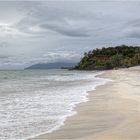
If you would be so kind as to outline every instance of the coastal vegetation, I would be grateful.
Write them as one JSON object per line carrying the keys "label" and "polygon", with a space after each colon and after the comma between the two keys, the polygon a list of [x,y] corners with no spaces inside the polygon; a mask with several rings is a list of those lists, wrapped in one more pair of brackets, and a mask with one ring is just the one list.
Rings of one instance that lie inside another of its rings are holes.
{"label": "coastal vegetation", "polygon": [[100,49],[98,48],[93,50],[86,53],[85,52],[83,57],[74,69],[81,70],[103,70],[108,69],[123,68],[140,65],[140,47],[138,46],[132,46],[123,45],[119,46],[113,47],[104,48],[104,47]]}

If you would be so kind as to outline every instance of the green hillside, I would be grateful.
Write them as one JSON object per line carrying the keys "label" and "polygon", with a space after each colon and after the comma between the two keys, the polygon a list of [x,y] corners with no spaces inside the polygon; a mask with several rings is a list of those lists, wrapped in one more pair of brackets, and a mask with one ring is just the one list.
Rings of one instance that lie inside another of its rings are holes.
{"label": "green hillside", "polygon": [[120,45],[122,46],[111,47],[99,49],[98,48],[88,52],[89,53],[85,53],[83,57],[76,67],[75,68],[75,69],[82,70],[103,70],[107,69],[122,68],[134,66],[140,65],[140,47],[136,46],[132,46]]}

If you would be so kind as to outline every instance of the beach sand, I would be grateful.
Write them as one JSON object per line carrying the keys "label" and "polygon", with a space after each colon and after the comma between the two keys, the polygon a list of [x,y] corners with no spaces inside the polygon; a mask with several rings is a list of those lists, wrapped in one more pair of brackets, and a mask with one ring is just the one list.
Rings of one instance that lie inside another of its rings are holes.
{"label": "beach sand", "polygon": [[65,139],[82,140],[105,139],[140,139],[140,67],[133,67],[133,68],[114,70],[107,71],[99,77],[109,78],[114,80],[102,86],[97,87],[96,90],[90,92],[88,97],[90,101],[83,103],[79,104],[75,109],[77,112],[77,114],[71,117],[67,118],[64,126],[50,134],[45,134],[32,139],[35,140],[46,140]]}

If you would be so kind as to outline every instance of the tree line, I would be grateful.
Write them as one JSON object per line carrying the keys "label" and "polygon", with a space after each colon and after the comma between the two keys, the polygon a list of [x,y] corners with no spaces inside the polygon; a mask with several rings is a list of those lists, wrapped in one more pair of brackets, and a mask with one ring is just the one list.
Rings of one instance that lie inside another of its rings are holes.
{"label": "tree line", "polygon": [[93,50],[86,53],[85,52],[83,57],[74,69],[83,70],[103,70],[107,69],[122,68],[134,66],[140,65],[140,48],[139,46],[135,46],[119,45],[121,46],[111,47],[106,48],[104,47],[100,49],[99,48],[93,49]]}

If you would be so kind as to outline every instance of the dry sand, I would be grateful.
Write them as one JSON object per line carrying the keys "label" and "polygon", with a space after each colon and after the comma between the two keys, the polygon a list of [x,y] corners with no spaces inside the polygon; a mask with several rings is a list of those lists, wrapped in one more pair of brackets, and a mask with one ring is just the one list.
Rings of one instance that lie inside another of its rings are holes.
{"label": "dry sand", "polygon": [[76,107],[77,115],[70,117],[66,120],[65,125],[58,130],[54,131],[53,133],[42,135],[33,139],[34,140],[55,140],[62,139],[60,140],[67,139],[79,140],[108,139],[140,139],[140,67],[132,67],[134,68],[115,70],[107,71],[102,75],[100,77],[108,78],[113,79],[113,82],[110,82],[102,86],[97,87],[95,91],[91,91],[89,95],[89,101],[85,103],[81,103]]}

